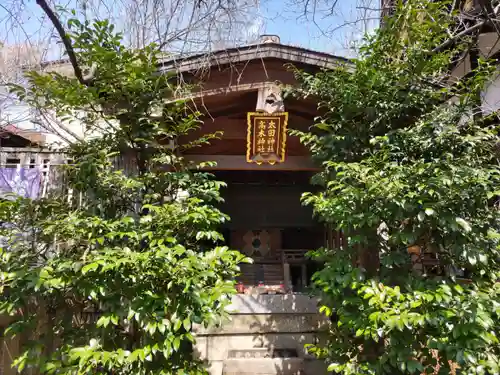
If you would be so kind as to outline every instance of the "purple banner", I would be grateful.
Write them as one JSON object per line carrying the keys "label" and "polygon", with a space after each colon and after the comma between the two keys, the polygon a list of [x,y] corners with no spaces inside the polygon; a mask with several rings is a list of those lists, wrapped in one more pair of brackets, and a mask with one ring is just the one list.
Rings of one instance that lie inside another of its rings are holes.
{"label": "purple banner", "polygon": [[9,193],[27,198],[36,199],[40,195],[41,181],[41,172],[39,168],[28,168],[18,167],[16,168],[0,168],[0,196],[3,198],[7,198]]}

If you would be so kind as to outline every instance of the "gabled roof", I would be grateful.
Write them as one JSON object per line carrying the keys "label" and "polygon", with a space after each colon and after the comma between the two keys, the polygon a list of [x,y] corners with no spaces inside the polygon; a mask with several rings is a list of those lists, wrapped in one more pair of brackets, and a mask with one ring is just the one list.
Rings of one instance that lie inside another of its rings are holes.
{"label": "gabled roof", "polygon": [[[263,36],[259,43],[207,52],[188,55],[182,55],[175,57],[168,57],[159,64],[159,71],[163,72],[176,70],[180,72],[198,71],[212,67],[247,62],[252,60],[279,59],[291,63],[308,65],[319,68],[333,68],[345,65],[350,65],[350,60],[346,58],[327,53],[289,45],[281,44],[278,36]],[[58,72],[65,75],[73,75],[72,67],[67,58],[55,61],[47,62],[41,64],[42,68]]]}
{"label": "gabled roof", "polygon": [[40,146],[45,143],[45,137],[43,133],[37,131],[29,130],[22,129],[14,125],[8,124],[0,127],[0,140],[4,140],[0,144],[0,146],[6,146],[6,144],[15,147],[25,147]]}
{"label": "gabled roof", "polygon": [[241,47],[237,47],[220,50],[209,53],[197,54],[186,57],[168,59],[163,62],[160,67],[160,71],[169,71],[176,70],[180,72],[194,71],[209,67],[240,63],[244,63],[253,60],[274,59],[278,59],[297,64],[303,64],[321,68],[333,68],[345,65],[350,65],[350,60],[346,58],[326,53],[289,45],[282,44],[278,42],[265,42],[263,43],[253,44]]}

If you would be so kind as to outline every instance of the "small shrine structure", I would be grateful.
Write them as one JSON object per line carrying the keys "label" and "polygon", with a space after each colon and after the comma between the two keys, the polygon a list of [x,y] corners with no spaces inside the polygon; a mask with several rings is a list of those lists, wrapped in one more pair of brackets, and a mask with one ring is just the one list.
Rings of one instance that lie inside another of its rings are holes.
{"label": "small shrine structure", "polygon": [[189,149],[185,154],[187,159],[199,162],[214,160],[217,164],[209,169],[228,186],[221,191],[224,202],[220,208],[232,218],[221,230],[229,247],[239,250],[254,260],[253,264],[244,264],[237,285],[239,293],[233,301],[232,320],[215,329],[197,331],[197,350],[201,358],[209,362],[212,375],[276,374],[285,375],[319,375],[327,372],[323,364],[306,353],[303,344],[319,342],[322,330],[328,322],[318,314],[317,302],[306,293],[313,273],[318,267],[304,255],[309,251],[343,239],[314,220],[311,209],[302,205],[300,199],[302,192],[311,191],[310,178],[318,169],[299,139],[289,134],[288,129],[307,130],[314,122],[317,113],[317,103],[314,99],[302,100],[282,96],[282,85],[297,85],[292,67],[311,73],[349,63],[346,59],[328,54],[282,44],[277,36],[265,35],[258,44],[218,51],[208,55],[197,55],[164,63],[162,69],[168,71],[177,70],[182,81],[199,88],[191,94],[192,107],[203,113],[203,126],[179,143],[192,141],[207,133],[221,132],[220,138],[200,147]]}
{"label": "small shrine structure", "polygon": [[217,165],[210,168],[217,177],[229,185],[221,192],[225,202],[221,208],[232,220],[222,229],[228,246],[239,250],[254,259],[254,264],[244,266],[240,282],[247,288],[265,285],[283,285],[285,290],[299,292],[307,286],[315,267],[303,257],[306,251],[323,246],[328,235],[323,225],[315,222],[311,210],[301,204],[300,197],[303,192],[310,191],[309,179],[319,169],[313,163],[307,150],[298,138],[288,134],[289,129],[308,130],[318,113],[315,99],[303,100],[282,97],[282,85],[293,85],[297,83],[291,66],[309,72],[350,63],[346,59],[328,54],[280,44],[278,36],[264,35],[258,44],[218,51],[208,55],[199,55],[165,63],[162,68],[166,71],[177,69],[182,80],[199,88],[191,97],[193,107],[203,113],[203,126],[179,143],[192,141],[205,134],[219,132],[221,136],[209,144],[187,150],[185,156],[192,161],[215,161]]}

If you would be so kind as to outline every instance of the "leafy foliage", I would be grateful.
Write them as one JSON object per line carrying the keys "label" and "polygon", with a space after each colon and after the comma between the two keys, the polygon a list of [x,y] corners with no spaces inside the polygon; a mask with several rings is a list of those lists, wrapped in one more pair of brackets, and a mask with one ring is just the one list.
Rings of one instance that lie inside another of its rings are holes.
{"label": "leafy foliage", "polygon": [[34,366],[46,374],[190,374],[205,373],[203,366],[193,356],[193,326],[218,323],[225,315],[225,309],[235,291],[233,279],[238,272],[238,263],[246,260],[240,253],[218,245],[223,238],[216,229],[229,218],[213,206],[220,200],[219,189],[223,184],[201,170],[202,165],[188,165],[179,151],[210,139],[210,135],[191,144],[179,144],[178,139],[200,124],[184,102],[164,103],[175,95],[170,75],[158,74],[159,57],[155,44],[136,50],[126,49],[121,42],[121,35],[113,32],[113,26],[106,21],[84,22],[70,20],[71,39],[81,65],[94,71],[89,85],[83,85],[74,78],[55,73],[28,72],[31,89],[12,88],[17,95],[33,105],[51,111],[65,121],[82,121],[93,138],[71,146],[67,153],[71,161],[65,172],[65,185],[39,200],[18,199],[0,204],[1,220],[11,225],[2,233],[10,243],[1,251],[1,272],[2,276],[0,312],[13,317],[4,334],[22,337],[23,351],[15,361],[18,371]]}
{"label": "leafy foliage", "polygon": [[[297,72],[301,85],[294,95],[318,97],[323,114],[309,133],[295,132],[323,165],[323,171],[313,179],[322,188],[320,193],[304,195],[303,202],[314,207],[316,216],[346,234],[346,243],[313,252],[313,256],[325,261],[325,267],[315,275],[315,283],[322,302],[321,311],[334,321],[326,346],[310,346],[310,351],[329,361],[331,370],[343,374],[409,374],[432,373],[499,374],[500,350],[498,334],[500,323],[500,274],[498,190],[500,175],[498,160],[498,126],[478,116],[478,94],[492,76],[493,67],[481,60],[472,74],[458,79],[449,76],[450,62],[463,55],[473,41],[463,39],[444,52],[432,53],[434,48],[448,38],[447,29],[454,20],[445,2],[408,1],[373,37],[368,38],[359,58],[352,65],[314,75]],[[462,269],[468,274],[467,283],[457,277]]]}

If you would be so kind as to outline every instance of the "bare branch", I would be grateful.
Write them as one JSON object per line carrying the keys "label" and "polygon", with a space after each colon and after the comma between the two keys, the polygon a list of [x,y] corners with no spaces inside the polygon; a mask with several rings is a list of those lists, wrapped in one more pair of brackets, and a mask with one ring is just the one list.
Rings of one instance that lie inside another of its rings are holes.
{"label": "bare branch", "polygon": [[433,53],[439,52],[451,45],[456,41],[460,39],[465,36],[473,34],[476,31],[483,27],[486,23],[486,21],[481,21],[457,34],[432,50]]}
{"label": "bare branch", "polygon": [[[434,53],[441,51],[451,45],[456,41],[465,36],[474,34],[477,31],[484,27],[485,25],[493,23],[495,24],[497,21],[492,19],[488,14],[486,19],[479,21],[479,20],[473,25],[458,33],[435,48],[431,51]],[[497,17],[500,10],[500,4],[493,9],[492,17]]]}
{"label": "bare branch", "polygon": [[36,0],[36,3],[41,7],[44,12],[48,17],[57,31],[63,43],[67,53],[69,59],[74,71],[75,76],[81,84],[86,85],[89,83],[84,79],[82,71],[78,63],[77,58],[72,45],[71,41],[68,36],[62,25],[61,21],[59,19],[49,6],[45,0]]}

